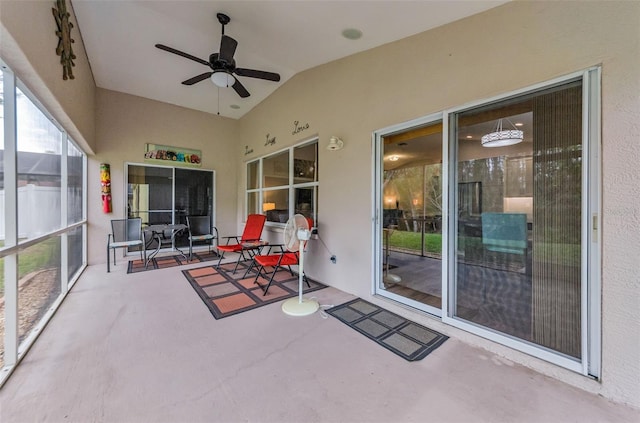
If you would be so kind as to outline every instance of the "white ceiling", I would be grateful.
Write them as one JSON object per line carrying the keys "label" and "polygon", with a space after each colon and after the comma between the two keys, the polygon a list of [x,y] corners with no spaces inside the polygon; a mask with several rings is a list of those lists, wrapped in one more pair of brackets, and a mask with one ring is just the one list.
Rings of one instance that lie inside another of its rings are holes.
{"label": "white ceiling", "polygon": [[[244,115],[297,73],[334,60],[415,34],[483,11],[507,2],[503,0],[395,1],[326,1],[308,0],[286,1],[196,1],[174,0],[151,1],[143,0],[70,0],[77,18],[77,27],[82,35],[96,83],[100,87],[237,119]],[[282,81],[274,82],[244,77],[238,78],[252,95],[242,100],[231,87],[218,89],[208,79],[191,86],[182,85],[181,81],[211,70],[206,66],[154,47],[158,42],[206,60],[210,54],[220,50],[221,27],[215,15],[219,12],[227,14],[232,20],[225,28],[225,33],[239,43],[234,57],[238,67],[262,70],[279,73]],[[347,28],[357,28],[363,32],[363,37],[356,41],[343,38],[341,32]]]}

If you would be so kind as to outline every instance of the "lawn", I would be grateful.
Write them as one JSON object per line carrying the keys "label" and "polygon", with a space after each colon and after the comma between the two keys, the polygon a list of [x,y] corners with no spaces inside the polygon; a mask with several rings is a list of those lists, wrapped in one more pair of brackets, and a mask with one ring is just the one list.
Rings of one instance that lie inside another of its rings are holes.
{"label": "lawn", "polygon": [[[58,237],[51,238],[28,248],[19,253],[18,260],[18,280],[31,272],[44,269],[51,267],[58,267],[60,264],[60,242]],[[0,261],[0,293],[4,293],[4,257]]]}
{"label": "lawn", "polygon": [[[421,252],[421,233],[395,230],[390,236],[389,241],[390,248],[396,248],[406,250],[413,250],[417,252]],[[440,255],[442,251],[442,235],[437,233],[424,233],[425,253],[431,253]]]}

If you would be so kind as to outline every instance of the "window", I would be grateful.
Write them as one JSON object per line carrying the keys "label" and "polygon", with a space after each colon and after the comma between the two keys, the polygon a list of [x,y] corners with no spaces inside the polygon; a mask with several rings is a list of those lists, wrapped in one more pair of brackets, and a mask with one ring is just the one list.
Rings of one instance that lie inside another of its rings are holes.
{"label": "window", "polygon": [[312,141],[303,143],[247,163],[246,208],[247,214],[256,213],[266,214],[268,222],[285,223],[294,214],[301,214],[317,222],[318,174],[318,142],[316,138]]}
{"label": "window", "polygon": [[[35,339],[36,335],[51,317],[86,264],[86,234],[85,206],[86,188],[86,156],[39,102],[15,77],[11,70],[0,61],[0,225],[0,297],[0,316],[4,317],[0,331],[0,366],[9,369],[15,366]],[[5,377],[11,372],[2,372]]]}

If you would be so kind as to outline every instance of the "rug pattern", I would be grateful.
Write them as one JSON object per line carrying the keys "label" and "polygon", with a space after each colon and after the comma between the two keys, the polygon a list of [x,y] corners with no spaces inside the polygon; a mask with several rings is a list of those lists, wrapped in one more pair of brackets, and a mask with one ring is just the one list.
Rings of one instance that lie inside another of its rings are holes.
{"label": "rug pattern", "polygon": [[408,361],[414,361],[421,360],[446,341],[448,337],[411,321],[364,300],[359,298],[328,309],[326,312],[372,340]]}
{"label": "rug pattern", "polygon": [[137,273],[152,270],[163,269],[188,264],[192,264],[198,262],[205,262],[219,259],[219,256],[214,252],[209,253],[205,251],[206,252],[193,253],[192,260],[188,261],[188,255],[187,253],[186,258],[180,254],[168,256],[155,257],[150,260],[148,265],[145,269],[145,263],[141,260],[130,260],[128,266],[127,273]]}
{"label": "rug pattern", "polygon": [[[222,264],[219,270],[213,265],[181,271],[208,308],[215,319],[219,319],[237,314],[298,295],[298,274],[291,275],[288,271],[279,271],[276,275],[267,295],[263,295],[262,289],[254,283],[255,277],[255,272],[250,272],[245,279],[246,266],[241,264],[235,274],[232,274],[235,263]],[[303,291],[305,294],[327,287],[319,282],[309,279],[310,288],[305,283]],[[265,286],[269,281],[260,276],[257,282]]]}

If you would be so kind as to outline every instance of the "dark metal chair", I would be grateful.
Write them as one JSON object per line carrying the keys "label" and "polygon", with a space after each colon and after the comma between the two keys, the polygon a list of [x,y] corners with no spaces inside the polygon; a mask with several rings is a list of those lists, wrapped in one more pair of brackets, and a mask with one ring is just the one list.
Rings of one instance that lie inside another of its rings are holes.
{"label": "dark metal chair", "polygon": [[138,246],[140,249],[141,259],[146,264],[146,253],[143,236],[141,218],[132,218],[130,219],[115,219],[111,221],[112,232],[108,235],[107,254],[107,271],[110,272],[110,250],[113,250],[114,264],[116,264],[116,255],[115,250],[118,248],[126,248]]}
{"label": "dark metal chair", "polygon": [[206,242],[209,247],[209,253],[211,253],[211,247],[214,242],[218,243],[218,232],[216,227],[212,225],[211,218],[210,216],[187,216],[186,218],[189,234],[189,260],[192,260],[193,250],[193,242]]}

